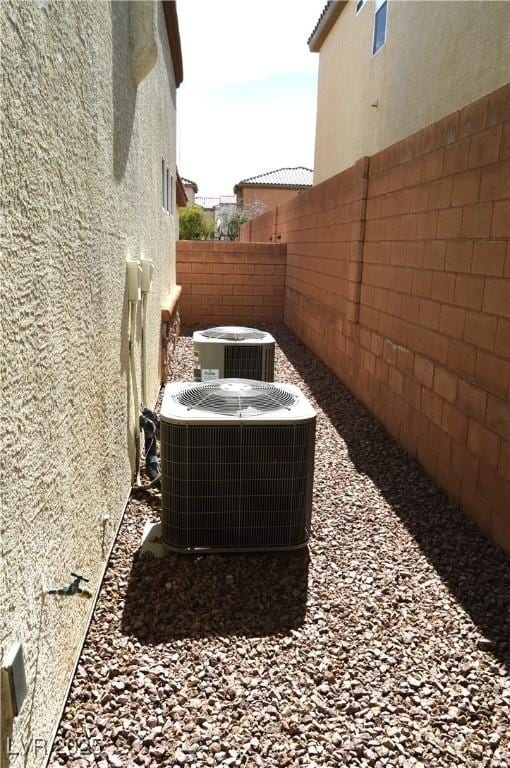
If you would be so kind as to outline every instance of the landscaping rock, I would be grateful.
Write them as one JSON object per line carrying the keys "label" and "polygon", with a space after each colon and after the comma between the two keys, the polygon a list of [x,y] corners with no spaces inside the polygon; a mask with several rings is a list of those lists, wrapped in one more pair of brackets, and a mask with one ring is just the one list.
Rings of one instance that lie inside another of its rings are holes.
{"label": "landscaping rock", "polygon": [[[65,745],[82,741],[85,724],[97,765],[148,766],[287,766],[421,768],[507,768],[510,763],[510,562],[446,498],[329,370],[284,327],[269,329],[277,337],[276,380],[300,385],[318,413],[312,535],[308,552],[191,556],[170,555],[158,560],[137,550],[146,521],[158,522],[161,497],[154,489],[133,495],[114,547],[49,765],[90,764],[90,756],[72,753],[73,764]],[[191,336],[186,332],[178,342],[173,361],[174,378],[192,380]]]}

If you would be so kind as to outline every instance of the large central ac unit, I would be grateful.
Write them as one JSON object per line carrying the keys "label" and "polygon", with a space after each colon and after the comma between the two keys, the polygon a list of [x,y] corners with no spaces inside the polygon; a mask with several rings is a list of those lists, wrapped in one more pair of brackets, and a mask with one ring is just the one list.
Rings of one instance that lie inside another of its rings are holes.
{"label": "large central ac unit", "polygon": [[275,339],[268,333],[253,328],[237,327],[230,327],[218,327],[195,332],[193,336],[194,373],[195,381],[208,381],[220,378],[243,378],[262,381],[274,381],[274,361]]}
{"label": "large central ac unit", "polygon": [[162,526],[164,542],[173,550],[191,552],[298,548],[307,544],[310,532],[316,415],[309,402],[296,386],[235,379],[221,379],[206,383],[170,383],[166,385],[161,411]]}

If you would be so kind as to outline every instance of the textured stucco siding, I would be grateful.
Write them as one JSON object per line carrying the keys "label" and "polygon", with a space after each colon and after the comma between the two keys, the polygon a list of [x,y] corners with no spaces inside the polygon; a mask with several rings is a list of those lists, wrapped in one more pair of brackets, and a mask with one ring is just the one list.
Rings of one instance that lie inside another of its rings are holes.
{"label": "textured stucco siding", "polygon": [[242,205],[248,209],[252,206],[257,209],[257,216],[263,210],[268,210],[278,205],[282,205],[292,198],[304,190],[298,189],[263,187],[242,187]]}
{"label": "textured stucco siding", "polygon": [[361,157],[375,153],[500,87],[509,81],[510,65],[510,2],[455,2],[451,0],[427,2],[412,0],[388,0],[386,45],[372,57],[374,2],[369,0],[357,15],[352,1],[344,7],[320,49],[314,176],[316,184],[349,167]]}
{"label": "textured stucco siding", "polygon": [[175,180],[175,83],[162,6],[154,5],[158,57],[154,68],[136,89],[131,74],[129,2],[14,2],[1,3],[2,139],[2,200],[4,208],[2,244],[2,377],[4,486],[0,520],[0,654],[4,654],[15,639],[24,643],[29,693],[20,715],[15,722],[14,742],[27,746],[27,756],[13,759],[14,766],[43,764],[43,749],[35,756],[33,739],[51,740],[93,602],[89,599],[43,595],[47,587],[68,584],[71,569],[89,576],[95,592],[129,491],[134,463],[133,429],[135,417],[129,381],[126,258],[144,256],[155,261],[154,289],[149,299],[148,342],[148,401],[153,405],[159,388],[160,302],[175,283],[175,218],[164,213],[161,206],[161,158],[165,158]]}

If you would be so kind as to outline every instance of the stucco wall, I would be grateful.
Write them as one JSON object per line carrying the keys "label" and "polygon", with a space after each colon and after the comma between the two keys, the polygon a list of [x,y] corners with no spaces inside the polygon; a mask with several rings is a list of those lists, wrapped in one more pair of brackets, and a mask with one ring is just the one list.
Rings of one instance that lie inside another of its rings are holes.
{"label": "stucco wall", "polygon": [[320,49],[314,183],[319,183],[350,166],[360,157],[373,154],[508,82],[510,69],[510,2],[425,2],[389,0],[386,45],[372,57],[374,3],[369,0],[357,16],[352,1],[345,6]]}
{"label": "stucco wall", "polygon": [[260,210],[256,212],[258,213],[262,210],[269,209],[279,205],[283,205],[286,202],[302,192],[304,190],[273,187],[243,187],[242,192],[242,205],[250,211],[250,206],[254,206],[254,204],[259,204]]}
{"label": "stucco wall", "polygon": [[160,301],[175,283],[175,221],[161,209],[161,160],[164,156],[175,179],[175,84],[162,6],[154,5],[158,57],[156,65],[136,89],[132,79],[129,41],[130,3],[118,2],[8,2],[1,3],[3,253],[2,346],[3,457],[5,480],[1,510],[0,611],[1,655],[17,640],[24,643],[29,692],[21,713],[15,722],[15,746],[24,743],[28,755],[12,759],[13,766],[42,764],[45,748],[34,754],[35,739],[51,740],[93,600],[44,595],[46,587],[68,584],[71,569],[89,576],[91,589],[96,590],[130,487],[133,464],[133,429],[135,414],[129,385],[128,312],[125,259],[142,255],[156,262],[154,289],[149,302],[148,343],[149,403],[155,403],[159,382]]}

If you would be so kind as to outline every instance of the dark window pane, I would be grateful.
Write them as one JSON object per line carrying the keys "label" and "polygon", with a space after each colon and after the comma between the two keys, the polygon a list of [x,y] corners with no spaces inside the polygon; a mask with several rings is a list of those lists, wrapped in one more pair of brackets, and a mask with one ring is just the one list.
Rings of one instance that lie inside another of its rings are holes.
{"label": "dark window pane", "polygon": [[162,159],[162,177],[161,175],[162,183],[162,206],[164,210],[166,206],[165,191],[165,166],[164,159]]}

